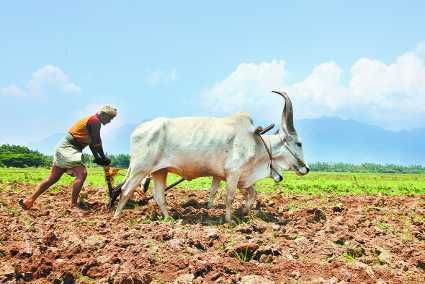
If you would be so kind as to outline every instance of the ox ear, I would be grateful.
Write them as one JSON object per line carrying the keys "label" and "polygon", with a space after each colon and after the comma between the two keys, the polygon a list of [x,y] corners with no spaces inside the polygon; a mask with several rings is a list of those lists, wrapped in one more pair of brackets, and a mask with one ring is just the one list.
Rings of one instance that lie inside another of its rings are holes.
{"label": "ox ear", "polygon": [[281,130],[276,133],[281,137],[281,138],[283,142],[291,143],[291,142],[295,141],[295,137],[296,135],[291,134],[284,130]]}

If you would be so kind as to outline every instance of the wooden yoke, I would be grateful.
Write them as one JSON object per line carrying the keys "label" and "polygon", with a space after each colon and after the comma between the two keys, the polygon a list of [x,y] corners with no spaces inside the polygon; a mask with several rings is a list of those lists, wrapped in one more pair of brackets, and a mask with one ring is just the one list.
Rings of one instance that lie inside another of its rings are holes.
{"label": "wooden yoke", "polygon": [[272,124],[268,126],[264,128],[263,128],[260,126],[257,127],[254,132],[258,135],[262,135],[266,133],[272,129],[272,128],[276,125]]}

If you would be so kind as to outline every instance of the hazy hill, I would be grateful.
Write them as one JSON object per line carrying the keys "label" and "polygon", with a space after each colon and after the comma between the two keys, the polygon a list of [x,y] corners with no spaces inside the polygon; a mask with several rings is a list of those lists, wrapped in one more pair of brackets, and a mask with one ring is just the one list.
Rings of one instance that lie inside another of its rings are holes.
{"label": "hazy hill", "polygon": [[305,156],[307,160],[316,161],[341,162],[359,163],[366,162],[389,163],[409,165],[414,164],[425,164],[425,153],[423,150],[425,146],[425,129],[420,129],[412,131],[403,131],[397,132],[385,130],[381,128],[349,120],[343,120],[336,118],[320,118],[322,119],[301,120],[296,122],[296,127],[304,142],[305,152]]}
{"label": "hazy hill", "polygon": [[[339,162],[360,163],[364,162],[389,163],[406,165],[419,164],[425,164],[425,129],[419,129],[412,131],[393,132],[377,127],[349,120],[344,120],[337,118],[321,118],[296,121],[296,128],[303,141],[306,160],[310,162],[318,161],[329,162]],[[129,136],[136,126],[136,124],[128,124],[110,133],[104,140],[104,147],[107,152],[114,153],[129,153]],[[64,134],[55,134],[40,141],[29,144],[31,148],[36,149],[43,153],[51,154],[53,148]]]}

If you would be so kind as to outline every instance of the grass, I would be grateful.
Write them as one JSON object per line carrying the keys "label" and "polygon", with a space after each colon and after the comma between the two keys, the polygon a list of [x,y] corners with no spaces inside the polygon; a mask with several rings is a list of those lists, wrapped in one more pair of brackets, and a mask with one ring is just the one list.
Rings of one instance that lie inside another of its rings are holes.
{"label": "grass", "polygon": [[25,220],[24,223],[25,227],[28,231],[32,231],[34,228],[34,222],[31,220]]}
{"label": "grass", "polygon": [[352,254],[348,252],[344,252],[342,255],[344,259],[345,259],[347,263],[352,264],[353,264],[357,261],[356,257]]}
{"label": "grass", "polygon": [[81,274],[80,274],[78,278],[79,282],[84,283],[93,284],[98,283],[95,280],[87,276],[85,276]]}
{"label": "grass", "polygon": [[252,220],[250,216],[247,216],[239,217],[235,215],[232,216],[233,224],[235,227],[239,225],[245,224],[249,224]]}
{"label": "grass", "polygon": [[387,222],[381,221],[383,222],[378,222],[376,226],[376,227],[382,231],[387,231],[391,229],[391,224],[390,226]]}
{"label": "grass", "polygon": [[9,216],[14,217],[19,217],[20,215],[20,213],[18,209],[11,207],[5,207],[5,211]]}
{"label": "grass", "polygon": [[[291,172],[284,172],[285,178],[283,182],[277,184],[272,180],[268,178],[258,181],[255,188],[259,192],[280,192],[284,194],[333,195],[421,195],[425,195],[425,174],[382,174],[360,173],[343,173],[313,172],[305,176],[298,176]],[[13,191],[18,190],[18,184],[23,184],[36,185],[48,176],[50,168],[0,168],[0,184],[7,184]],[[88,175],[85,186],[101,187],[105,188],[106,184],[104,178],[103,169],[99,167],[90,167],[88,170]],[[185,181],[178,186],[178,188],[200,190],[209,188],[211,184],[211,178],[200,178],[190,181]],[[71,185],[73,178],[65,174],[56,185]],[[126,169],[120,170],[114,182],[115,185],[125,177]],[[177,175],[169,174],[167,183],[170,184],[180,178]],[[53,189],[55,192],[60,191],[59,186]],[[5,190],[3,185],[0,190]],[[221,183],[222,188],[225,183]]]}
{"label": "grass", "polygon": [[159,215],[156,220],[157,221],[160,223],[172,223],[176,221],[176,219],[171,216],[166,217],[162,215]]}
{"label": "grass", "polygon": [[296,211],[300,208],[299,207],[296,202],[288,202],[287,207],[288,211],[291,212]]}
{"label": "grass", "polygon": [[253,252],[251,252],[247,247],[240,252],[235,251],[235,258],[242,262],[249,262],[253,257]]}

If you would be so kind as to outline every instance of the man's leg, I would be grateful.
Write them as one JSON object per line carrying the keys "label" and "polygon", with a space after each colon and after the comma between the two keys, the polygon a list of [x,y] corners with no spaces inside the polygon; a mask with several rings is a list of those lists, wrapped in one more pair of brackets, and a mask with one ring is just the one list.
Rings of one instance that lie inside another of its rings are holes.
{"label": "man's leg", "polygon": [[71,207],[78,207],[78,198],[84,182],[87,176],[87,171],[85,166],[81,165],[73,168],[70,170],[75,177],[75,179],[73,183],[72,198],[72,202]]}
{"label": "man's leg", "polygon": [[53,165],[51,169],[51,171],[49,177],[39,184],[36,191],[29,197],[22,201],[22,204],[21,204],[24,209],[30,209],[37,198],[43,193],[51,186],[57,182],[66,170]]}

